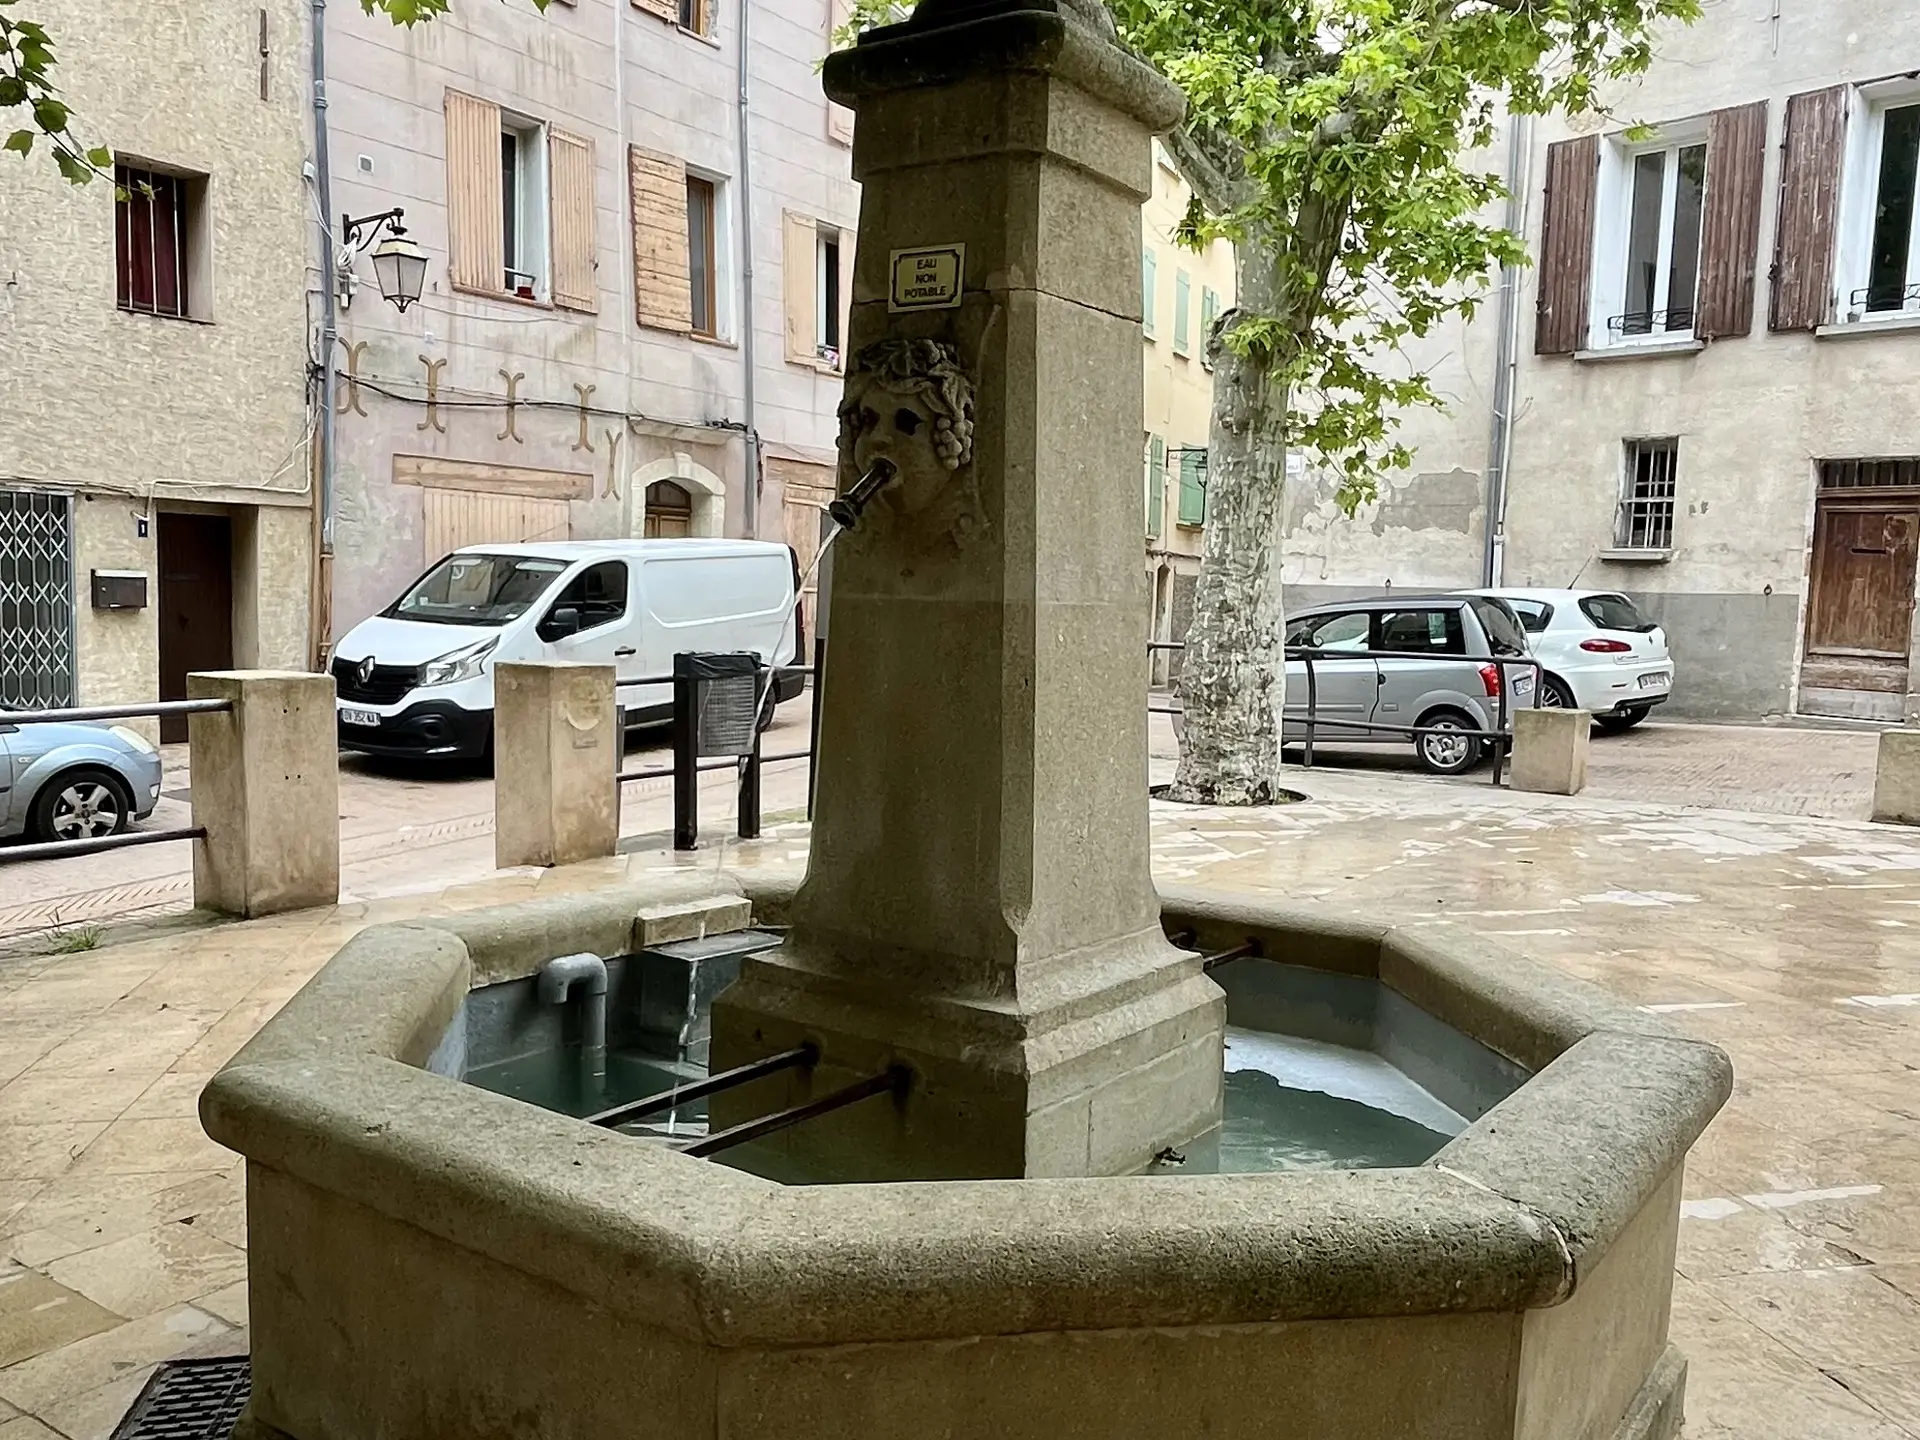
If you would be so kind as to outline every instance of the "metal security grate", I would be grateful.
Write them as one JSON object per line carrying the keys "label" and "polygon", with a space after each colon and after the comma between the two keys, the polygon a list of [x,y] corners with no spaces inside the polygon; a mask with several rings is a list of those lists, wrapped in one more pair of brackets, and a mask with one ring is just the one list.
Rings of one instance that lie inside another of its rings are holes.
{"label": "metal security grate", "polygon": [[1617,520],[1615,543],[1619,548],[1641,550],[1670,550],[1672,541],[1677,461],[1677,439],[1630,440],[1626,444],[1626,465],[1624,489]]}
{"label": "metal security grate", "polygon": [[1920,487],[1920,458],[1902,458],[1876,458],[1821,461],[1819,471],[1819,482],[1821,490]]}
{"label": "metal security grate", "polygon": [[52,708],[75,704],[74,651],[74,596],[71,497],[33,492],[0,491],[0,707],[12,710]]}
{"label": "metal security grate", "polygon": [[175,1360],[159,1366],[112,1435],[111,1440],[227,1440],[250,1397],[250,1357],[244,1356]]}

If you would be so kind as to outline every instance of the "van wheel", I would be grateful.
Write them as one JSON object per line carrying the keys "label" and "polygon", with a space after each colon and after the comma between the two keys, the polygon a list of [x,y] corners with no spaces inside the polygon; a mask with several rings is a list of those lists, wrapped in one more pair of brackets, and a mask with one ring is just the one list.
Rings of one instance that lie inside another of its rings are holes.
{"label": "van wheel", "polygon": [[1422,718],[1414,740],[1416,753],[1422,765],[1429,773],[1448,776],[1460,774],[1473,767],[1481,759],[1483,748],[1481,740],[1468,732],[1478,727],[1471,718],[1459,711],[1437,710]]}

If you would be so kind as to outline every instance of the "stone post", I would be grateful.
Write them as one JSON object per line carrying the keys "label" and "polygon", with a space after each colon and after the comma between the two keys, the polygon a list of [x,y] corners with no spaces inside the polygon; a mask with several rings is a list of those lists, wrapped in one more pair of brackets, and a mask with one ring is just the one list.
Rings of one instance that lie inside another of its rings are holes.
{"label": "stone post", "polygon": [[1882,731],[1879,737],[1872,800],[1871,818],[1877,822],[1920,825],[1920,729],[1901,728]]}
{"label": "stone post", "polygon": [[195,906],[249,918],[337,903],[339,885],[338,755],[333,683],[329,676],[298,672],[242,671],[191,674],[186,685],[189,699],[227,699],[230,710],[190,715],[189,732],[193,823],[208,833],[194,842],[193,863]]}
{"label": "stone post", "polygon": [[1592,724],[1588,711],[1550,708],[1524,708],[1514,711],[1510,785],[1516,791],[1568,795],[1579,794],[1585,785]]}
{"label": "stone post", "polygon": [[923,0],[909,22],[873,32],[826,62],[828,94],[858,111],[853,168],[863,190],[840,446],[842,496],[882,458],[899,469],[833,551],[831,682],[823,690],[818,793],[808,876],[795,901],[790,943],[752,962],[715,1010],[714,1069],[811,1039],[824,1056],[814,1074],[713,1099],[716,1125],[906,1062],[915,1078],[903,1104],[865,1103],[787,1133],[797,1155],[814,1144],[857,1153],[862,1176],[1072,1175],[1126,1172],[1218,1123],[1224,1002],[1197,962],[1165,941],[1149,867],[1143,686],[1140,207],[1152,187],[1150,137],[1180,119],[1179,91],[1119,47],[1099,0]]}
{"label": "stone post", "polygon": [[616,778],[623,748],[615,714],[615,669],[605,665],[542,662],[497,664],[494,668],[496,863],[499,867],[560,865],[614,855],[618,838],[619,809]]}

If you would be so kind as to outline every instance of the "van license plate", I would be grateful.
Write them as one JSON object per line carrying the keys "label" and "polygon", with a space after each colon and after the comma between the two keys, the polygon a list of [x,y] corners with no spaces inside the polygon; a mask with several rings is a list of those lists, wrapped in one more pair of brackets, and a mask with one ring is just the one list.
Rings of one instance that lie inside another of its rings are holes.
{"label": "van license plate", "polygon": [[341,708],[340,717],[344,723],[357,726],[377,728],[381,723],[382,718],[379,713],[363,709]]}

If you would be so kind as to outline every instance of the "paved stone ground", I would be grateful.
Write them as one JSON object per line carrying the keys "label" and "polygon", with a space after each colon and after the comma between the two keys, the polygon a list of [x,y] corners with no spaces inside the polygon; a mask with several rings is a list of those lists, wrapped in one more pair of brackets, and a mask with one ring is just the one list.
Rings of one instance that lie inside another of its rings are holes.
{"label": "paved stone ground", "polygon": [[[1674,1296],[1674,1336],[1691,1357],[1689,1440],[1920,1440],[1920,833],[1810,816],[1683,808],[1630,798],[1547,799],[1388,772],[1380,764],[1299,774],[1309,802],[1254,814],[1153,806],[1155,871],[1163,882],[1289,894],[1413,924],[1462,922],[1541,955],[1729,1049],[1738,1075],[1734,1100],[1702,1140],[1690,1164]],[[601,884],[614,876],[694,865],[790,864],[804,856],[805,826],[783,825],[759,842],[725,844],[687,858],[651,851],[561,871],[504,873],[455,890],[373,900],[276,920],[126,940],[89,953],[0,960],[0,1257],[0,1440],[103,1440],[154,1363],[172,1353],[245,1343],[244,1222],[237,1160],[203,1138],[192,1112],[203,1081],[356,929],[365,923]],[[1847,806],[1850,779],[1796,785],[1734,755],[1676,780],[1701,803],[1771,793],[1803,808]],[[1649,756],[1679,726],[1647,729]]]}

